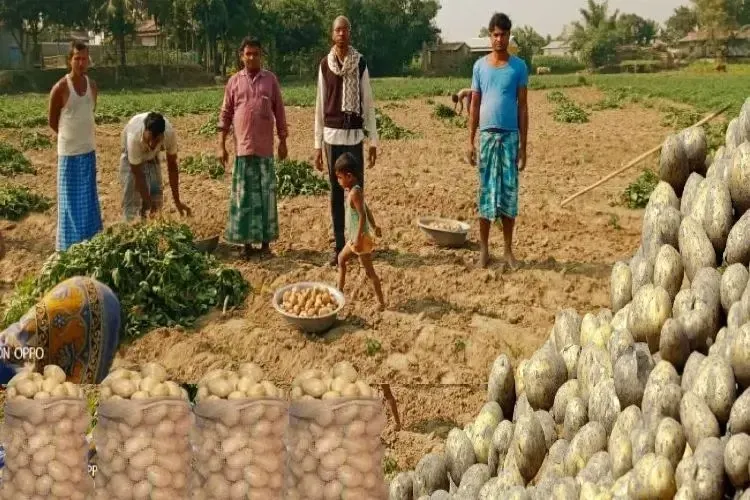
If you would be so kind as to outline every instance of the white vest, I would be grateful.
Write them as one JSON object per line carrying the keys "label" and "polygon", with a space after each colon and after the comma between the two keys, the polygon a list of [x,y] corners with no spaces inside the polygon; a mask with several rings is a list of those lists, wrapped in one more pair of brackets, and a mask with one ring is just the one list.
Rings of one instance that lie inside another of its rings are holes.
{"label": "white vest", "polygon": [[69,90],[69,96],[66,103],[61,112],[58,128],[58,156],[74,156],[89,153],[95,150],[95,134],[94,101],[88,77],[86,77],[86,93],[82,96],[78,95],[73,85],[72,80],[69,75],[65,77]]}

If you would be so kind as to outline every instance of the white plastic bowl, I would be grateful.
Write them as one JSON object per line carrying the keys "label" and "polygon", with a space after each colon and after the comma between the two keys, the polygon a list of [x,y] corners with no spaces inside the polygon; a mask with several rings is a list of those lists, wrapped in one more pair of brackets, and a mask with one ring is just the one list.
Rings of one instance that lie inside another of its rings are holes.
{"label": "white plastic bowl", "polygon": [[[272,305],[277,312],[290,324],[307,333],[321,333],[330,329],[336,321],[338,314],[346,303],[344,295],[336,288],[325,283],[317,282],[302,282],[284,286],[276,290],[272,299]],[[281,304],[284,293],[295,288],[302,290],[310,288],[322,288],[327,289],[335,299],[337,307],[334,311],[327,315],[313,318],[307,317],[298,317],[283,310]]]}
{"label": "white plastic bowl", "polygon": [[[432,238],[435,243],[440,246],[453,248],[463,246],[466,242],[468,238],[469,225],[463,222],[455,220],[433,217],[419,217],[417,224],[423,232]],[[458,226],[459,231],[450,231],[435,227],[435,223],[445,223]]]}

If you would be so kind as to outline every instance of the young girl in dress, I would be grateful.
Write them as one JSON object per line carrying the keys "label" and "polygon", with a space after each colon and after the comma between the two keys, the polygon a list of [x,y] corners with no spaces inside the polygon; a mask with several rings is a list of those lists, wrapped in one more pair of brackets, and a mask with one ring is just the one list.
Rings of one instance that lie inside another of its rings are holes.
{"label": "young girl in dress", "polygon": [[352,257],[357,256],[365,270],[367,276],[372,283],[378,302],[380,311],[386,309],[380,281],[373,266],[372,253],[375,247],[371,231],[379,238],[382,230],[376,225],[373,215],[365,203],[360,181],[357,176],[358,166],[356,158],[351,153],[345,153],[338,158],[335,164],[335,171],[338,182],[343,189],[348,192],[345,206],[346,210],[347,244],[338,256],[338,287],[343,293],[347,269],[347,263]]}

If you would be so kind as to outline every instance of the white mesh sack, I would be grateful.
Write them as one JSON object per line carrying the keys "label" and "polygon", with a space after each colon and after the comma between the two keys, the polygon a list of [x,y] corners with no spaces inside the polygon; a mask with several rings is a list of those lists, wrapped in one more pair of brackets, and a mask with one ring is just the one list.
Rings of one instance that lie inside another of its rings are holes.
{"label": "white mesh sack", "polygon": [[4,500],[20,500],[65,499],[84,500],[93,490],[93,481],[87,473],[87,461],[88,447],[85,436],[89,421],[89,415],[83,390],[75,384],[68,382],[62,369],[54,365],[47,365],[43,374],[23,370],[8,383],[3,434],[5,453],[5,464],[0,492],[0,498]]}

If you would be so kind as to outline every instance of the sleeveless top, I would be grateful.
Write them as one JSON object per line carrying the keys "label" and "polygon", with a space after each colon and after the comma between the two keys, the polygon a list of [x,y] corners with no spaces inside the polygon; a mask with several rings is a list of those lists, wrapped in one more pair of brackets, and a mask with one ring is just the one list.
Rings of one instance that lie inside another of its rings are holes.
{"label": "sleeveless top", "polygon": [[[359,212],[351,206],[350,196],[353,191],[357,189],[361,190],[360,185],[356,185],[351,188],[349,196],[346,203],[346,217],[347,235],[350,240],[356,239],[360,219]],[[366,205],[363,199],[363,208],[365,211],[365,220],[363,232],[364,235],[370,235],[369,221],[367,217]]]}
{"label": "sleeveless top", "polygon": [[70,75],[65,75],[69,91],[69,96],[66,103],[61,112],[58,128],[58,156],[74,156],[89,153],[95,150],[95,135],[94,102],[88,77],[86,77],[86,93],[82,96],[78,95],[74,87]]}

